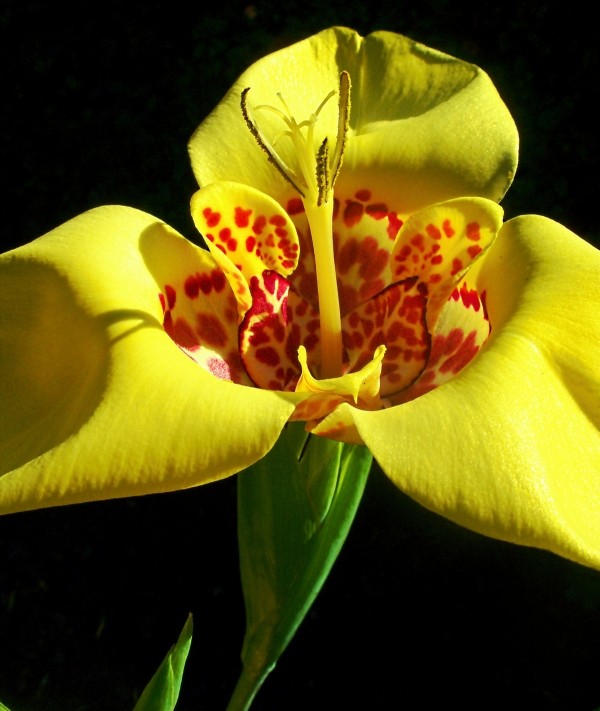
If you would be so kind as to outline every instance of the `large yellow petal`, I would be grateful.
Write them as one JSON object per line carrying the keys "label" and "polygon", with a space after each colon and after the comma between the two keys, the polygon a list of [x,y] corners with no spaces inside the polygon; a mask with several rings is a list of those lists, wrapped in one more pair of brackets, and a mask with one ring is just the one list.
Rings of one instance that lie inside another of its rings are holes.
{"label": "large yellow petal", "polygon": [[[341,173],[336,184],[336,194],[353,195],[365,188],[404,215],[432,203],[465,195],[478,195],[498,201],[511,183],[517,163],[518,137],[513,120],[486,73],[479,68],[422,45],[400,35],[388,32],[375,32],[363,38],[351,29],[335,26],[257,61],[241,75],[222,101],[198,128],[190,140],[189,150],[195,175],[201,186],[221,179],[247,183],[274,197],[285,206],[293,191],[269,162],[246,127],[240,108],[240,93],[249,86],[248,101],[251,106],[268,105],[280,107],[276,94],[280,92],[296,121],[307,120],[331,90],[337,89],[341,70],[349,71],[353,85],[348,140]],[[263,133],[277,140],[277,150],[286,162],[292,144],[282,135],[282,123],[275,114],[260,110],[255,114]],[[334,146],[337,130],[337,102],[331,99],[323,109],[314,128],[316,147],[326,135]]]}
{"label": "large yellow petal", "polygon": [[[600,568],[600,253],[562,226],[539,216],[525,216],[507,222],[484,261],[476,284],[485,294],[492,328],[490,337],[478,356],[453,379],[429,393],[410,402],[380,412],[364,412],[343,404],[330,425],[350,416],[366,445],[397,486],[428,508],[483,534],[509,541],[546,549],[581,563]],[[320,428],[327,431],[327,419]]]}
{"label": "large yellow petal", "polygon": [[217,379],[187,356],[164,331],[159,293],[166,282],[181,283],[187,274],[216,266],[209,253],[194,246],[153,216],[129,208],[112,206],[93,210],[77,217],[30,244],[0,257],[0,513],[92,500],[181,489],[225,477],[254,463],[271,448],[295,406],[281,395]]}

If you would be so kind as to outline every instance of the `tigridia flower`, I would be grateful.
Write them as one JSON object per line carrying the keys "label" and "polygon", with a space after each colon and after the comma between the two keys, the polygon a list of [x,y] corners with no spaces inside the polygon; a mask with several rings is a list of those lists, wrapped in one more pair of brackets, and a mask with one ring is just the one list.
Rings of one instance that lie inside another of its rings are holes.
{"label": "tigridia flower", "polygon": [[246,71],[191,138],[189,155],[201,189],[192,197],[192,215],[209,249],[197,248],[152,215],[113,205],[89,211],[0,259],[0,355],[2,366],[0,511],[7,512],[90,500],[186,488],[237,473],[266,455],[289,420],[303,420],[313,434],[366,445],[394,483],[425,506],[471,529],[505,540],[542,547],[587,565],[600,566],[600,364],[596,353],[600,327],[600,255],[561,225],[539,216],[520,217],[503,224],[499,203],[516,169],[517,135],[512,119],[484,71],[392,33],[378,32],[363,38],[346,28],[332,28],[261,60]]}

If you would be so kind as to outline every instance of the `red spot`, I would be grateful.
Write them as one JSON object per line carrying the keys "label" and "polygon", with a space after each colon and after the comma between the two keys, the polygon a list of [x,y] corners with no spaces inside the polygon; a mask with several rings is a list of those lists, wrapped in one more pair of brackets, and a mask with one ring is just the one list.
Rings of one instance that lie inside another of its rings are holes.
{"label": "red spot", "polygon": [[370,200],[371,196],[371,191],[367,189],[360,189],[355,193],[355,197],[360,201],[362,202],[366,202]]}
{"label": "red spot", "polygon": [[441,239],[442,235],[438,227],[433,224],[429,223],[425,228],[427,233],[430,238],[438,240]]}
{"label": "red spot", "polygon": [[228,240],[227,245],[227,249],[232,252],[236,251],[237,247],[237,240],[232,238]]}
{"label": "red spot", "polygon": [[358,240],[351,238],[346,241],[336,258],[336,266],[339,274],[344,274],[356,263],[359,250]]}
{"label": "red spot", "polygon": [[196,276],[189,276],[186,280],[184,284],[184,290],[187,297],[191,299],[194,299],[198,297],[200,288],[198,280]]}
{"label": "red spot", "polygon": [[364,209],[362,204],[358,202],[348,200],[345,207],[343,217],[344,222],[347,227],[351,227],[358,223],[361,219],[363,214]]}
{"label": "red spot", "polygon": [[309,300],[318,298],[317,297],[318,292],[316,275],[314,273],[310,273],[302,276],[302,277],[298,285],[298,289],[299,293]]}
{"label": "red spot", "polygon": [[479,311],[481,304],[478,293],[475,289],[470,290],[464,284],[460,290],[460,297],[463,304],[466,308],[472,307],[475,311]]}
{"label": "red spot", "polygon": [[227,335],[218,318],[212,314],[204,313],[199,313],[196,315],[197,325],[197,332],[200,336],[203,342],[214,347],[222,347],[226,345],[227,341]]}
{"label": "red spot", "polygon": [[280,362],[280,356],[274,348],[270,347],[258,348],[255,353],[256,359],[260,362],[264,364],[272,367],[276,367]]}
{"label": "red spot", "polygon": [[366,210],[367,214],[377,220],[380,220],[384,218],[388,215],[387,205],[383,203],[375,203],[367,205]]}
{"label": "red spot", "polygon": [[[249,344],[255,347],[261,345],[270,341],[270,337],[264,328],[260,328],[260,330],[253,331],[248,338]],[[264,325],[263,323],[258,325]]]}
{"label": "red spot", "polygon": [[412,248],[408,245],[403,245],[395,257],[395,260],[399,262],[405,261],[412,252]]}
{"label": "red spot", "polygon": [[311,352],[317,345],[319,341],[319,336],[315,333],[310,334],[304,339],[303,344],[308,352]]}
{"label": "red spot", "polygon": [[387,232],[389,237],[393,240],[396,236],[399,230],[403,226],[403,221],[398,217],[397,213],[392,212],[388,214],[388,223]]}
{"label": "red spot", "polygon": [[461,260],[457,258],[453,258],[452,264],[451,275],[455,275],[463,269],[463,264]]}
{"label": "red spot", "polygon": [[429,278],[429,283],[436,284],[434,283],[439,283],[442,279],[442,278],[441,274],[432,274]]}
{"label": "red spot", "polygon": [[468,248],[467,251],[470,257],[474,259],[476,256],[482,252],[482,248],[478,245],[473,245]]}
{"label": "red spot", "polygon": [[280,215],[274,215],[269,219],[269,223],[279,228],[285,227],[286,225],[286,220],[284,216]]}
{"label": "red spot", "polygon": [[455,230],[453,228],[450,219],[445,219],[442,225],[442,227],[443,231],[446,236],[446,237],[450,238],[451,237],[455,234]]}
{"label": "red spot", "polygon": [[451,372],[456,374],[466,365],[470,362],[479,351],[479,347],[475,343],[476,332],[472,331],[465,339],[462,329],[460,332],[460,347],[457,346],[456,352],[440,365],[439,371],[443,373]]}
{"label": "red spot", "polygon": [[167,299],[168,308],[173,309],[175,305],[176,301],[176,292],[174,288],[169,285],[165,285],[165,291]]}
{"label": "red spot", "polygon": [[425,247],[424,244],[424,237],[421,233],[417,233],[410,241],[420,252],[424,252]]}
{"label": "red spot", "polygon": [[360,263],[359,275],[363,279],[367,281],[377,278],[385,268],[387,266],[389,255],[387,251],[379,248],[376,240],[372,237],[366,237],[360,244],[358,259]]}
{"label": "red spot", "polygon": [[196,275],[196,280],[195,280],[199,290],[203,292],[206,295],[210,294],[213,285],[212,280],[209,275]]}
{"label": "red spot", "polygon": [[307,312],[309,304],[304,300],[302,300],[298,302],[298,303],[295,310],[295,314],[299,317],[301,317]]}
{"label": "red spot", "polygon": [[163,313],[166,311],[166,304],[164,295],[160,291],[158,295],[161,306]]}
{"label": "red spot", "polygon": [[214,227],[219,223],[221,218],[221,214],[217,212],[213,212],[210,207],[206,207],[203,211],[203,215],[205,219],[206,223],[208,227]]}
{"label": "red spot", "polygon": [[225,276],[222,271],[217,270],[213,270],[211,277],[212,286],[217,293],[221,292],[225,287],[227,282]]}
{"label": "red spot", "polygon": [[348,320],[349,324],[352,328],[356,328],[358,326],[360,319],[359,314],[355,312],[354,312],[349,316]]}
{"label": "red spot", "polygon": [[357,331],[352,334],[352,345],[356,348],[361,348],[364,342],[364,338],[362,334],[358,331]]}
{"label": "red spot", "polygon": [[481,292],[480,297],[480,302],[481,302],[486,320],[488,319],[487,306],[487,293],[485,290]]}
{"label": "red spot", "polygon": [[235,216],[234,218],[236,226],[240,228],[244,228],[248,227],[249,223],[249,219],[252,212],[251,209],[246,210],[239,206],[235,208]]}
{"label": "red spot", "polygon": [[293,198],[288,201],[286,212],[290,215],[295,215],[304,212],[304,206],[301,199],[297,198]]}
{"label": "red spot", "polygon": [[256,235],[261,234],[265,227],[267,222],[265,215],[259,215],[255,220],[252,226],[252,230]]}
{"label": "red spot", "polygon": [[175,343],[182,348],[193,348],[199,346],[199,342],[198,339],[189,323],[185,319],[179,318],[173,323],[170,318],[165,320],[164,327],[165,330]]}
{"label": "red spot", "polygon": [[473,222],[466,225],[466,233],[467,239],[474,241],[480,241],[480,226],[477,222]]}
{"label": "red spot", "polygon": [[433,256],[430,261],[431,261],[431,264],[436,265],[441,264],[443,261],[443,256],[438,254],[438,255]]}

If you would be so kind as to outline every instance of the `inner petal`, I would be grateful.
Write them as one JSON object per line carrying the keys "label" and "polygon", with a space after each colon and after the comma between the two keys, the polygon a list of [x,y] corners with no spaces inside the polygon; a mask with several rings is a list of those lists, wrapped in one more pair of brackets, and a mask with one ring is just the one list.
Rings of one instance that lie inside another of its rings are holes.
{"label": "inner petal", "polygon": [[502,222],[502,209],[495,203],[481,198],[460,198],[426,208],[412,215],[398,232],[391,259],[394,281],[416,276],[428,287],[427,324],[430,332],[434,329],[438,316],[454,289],[476,260],[480,258],[493,242]]}
{"label": "inner petal", "polygon": [[290,218],[277,203],[268,196],[248,186],[224,182],[209,185],[196,192],[192,199],[192,215],[197,228],[204,237],[210,251],[227,278],[238,302],[238,312],[240,322],[252,304],[249,283],[253,277],[260,277],[264,270],[271,270],[285,277],[292,273],[297,266],[299,245],[295,228]]}
{"label": "inner petal", "polygon": [[343,320],[343,338],[349,361],[348,370],[353,371],[361,368],[370,361],[377,347],[385,344],[386,350],[381,373],[381,395],[385,396],[406,387],[417,378],[425,366],[429,354],[430,340],[425,321],[427,301],[427,294],[425,286],[414,278],[393,285],[365,303],[361,304]]}
{"label": "inner petal", "polygon": [[251,384],[242,364],[238,348],[237,306],[235,297],[222,271],[217,267],[188,274],[185,278],[164,285],[159,295],[163,311],[163,326],[166,332],[184,353],[216,377],[241,384]]}
{"label": "inner petal", "polygon": [[275,272],[266,270],[260,277],[254,276],[250,281],[252,304],[240,326],[239,347],[244,365],[254,384],[262,388],[280,390],[293,390],[300,375],[300,367],[297,354],[300,345],[308,351],[311,363],[317,368],[320,362],[319,319],[318,312],[291,289],[288,281]]}
{"label": "inner petal", "polygon": [[[370,190],[364,188],[347,195],[336,192],[333,220],[334,252],[342,317],[393,282],[389,261],[395,239],[402,222],[397,213],[389,209],[387,205],[373,197]],[[300,256],[297,269],[290,279],[294,289],[314,306],[318,307],[314,258],[308,225],[301,199],[290,199],[286,208],[296,227],[300,244]]]}
{"label": "inner petal", "polygon": [[469,286],[467,280],[463,280],[453,291],[441,312],[431,337],[431,349],[427,364],[420,376],[410,387],[391,398],[394,405],[414,399],[436,388],[454,377],[475,357],[490,334],[491,327],[485,307],[485,292],[481,293]]}

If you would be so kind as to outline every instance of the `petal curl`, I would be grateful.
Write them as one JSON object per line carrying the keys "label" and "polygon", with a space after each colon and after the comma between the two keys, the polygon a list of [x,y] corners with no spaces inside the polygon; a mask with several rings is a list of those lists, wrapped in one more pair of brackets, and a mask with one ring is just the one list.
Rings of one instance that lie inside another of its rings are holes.
{"label": "petal curl", "polygon": [[0,402],[0,509],[1,513],[93,500],[175,490],[209,482],[242,470],[260,458],[272,447],[295,406],[281,395],[219,380],[191,360],[164,332],[159,294],[167,273],[176,281],[205,266],[208,253],[192,245],[155,217],[129,208],[111,205],[82,214],[32,243],[0,257],[0,374],[2,398]]}
{"label": "petal curl", "polygon": [[[382,200],[392,203],[403,216],[432,203],[463,195],[478,195],[498,201],[511,183],[517,164],[518,137],[514,122],[487,74],[477,67],[393,33],[381,31],[362,37],[349,28],[333,27],[262,58],[242,74],[218,106],[197,129],[188,145],[194,171],[200,186],[223,179],[247,183],[276,198],[284,206],[293,192],[256,144],[245,125],[240,108],[241,91],[250,86],[248,101],[255,105],[276,103],[276,93],[280,91],[290,111],[299,121],[308,118],[331,90],[337,88],[341,70],[349,71],[352,82],[352,103],[347,148],[335,191],[351,196],[367,186]],[[315,142],[318,146],[326,135],[334,146],[337,129],[337,106],[332,100],[324,107],[315,126]],[[262,131],[275,138],[282,130],[277,118],[266,112],[260,114]],[[289,148],[283,138],[277,145],[284,159]]]}
{"label": "petal curl", "polygon": [[600,357],[600,252],[560,225],[540,216],[524,216],[507,222],[483,262],[476,287],[486,293],[492,333],[477,357],[455,377],[431,392],[407,403],[377,412],[363,412],[342,404],[329,424],[326,418],[319,426],[323,432],[344,418],[351,418],[362,439],[394,483],[421,504],[466,527],[492,537],[549,550],[583,564],[600,569]]}

